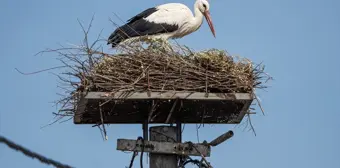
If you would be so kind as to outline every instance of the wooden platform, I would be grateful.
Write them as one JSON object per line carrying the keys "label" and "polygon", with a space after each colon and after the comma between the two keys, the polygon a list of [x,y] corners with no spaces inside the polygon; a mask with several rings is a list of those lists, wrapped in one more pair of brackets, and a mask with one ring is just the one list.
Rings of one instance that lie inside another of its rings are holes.
{"label": "wooden platform", "polygon": [[110,94],[105,92],[89,92],[87,93],[80,93],[77,105],[74,121],[75,124],[97,124],[102,122],[109,124],[140,124],[145,123],[146,119],[151,124],[174,123],[178,122],[185,123],[200,123],[215,124],[219,123],[224,124],[239,124],[248,110],[253,100],[252,95],[247,93],[226,94],[220,93],[215,93],[181,92],[145,92],[141,93],[131,92],[118,92],[114,94]]}

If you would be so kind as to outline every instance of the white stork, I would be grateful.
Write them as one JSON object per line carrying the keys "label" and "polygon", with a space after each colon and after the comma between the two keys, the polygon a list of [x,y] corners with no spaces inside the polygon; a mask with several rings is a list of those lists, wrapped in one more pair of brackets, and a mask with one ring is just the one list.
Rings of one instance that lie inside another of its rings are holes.
{"label": "white stork", "polygon": [[128,39],[139,37],[143,37],[147,36],[153,38],[159,38],[163,40],[173,39],[180,38],[198,30],[203,22],[203,16],[205,17],[211,30],[214,37],[215,37],[215,32],[210,15],[209,11],[210,7],[207,0],[196,0],[194,7],[194,15],[188,7],[183,4],[179,3],[169,3],[146,9],[142,12],[128,20],[126,24],[117,28],[108,38],[108,45],[112,43],[112,47],[114,47],[120,43]]}

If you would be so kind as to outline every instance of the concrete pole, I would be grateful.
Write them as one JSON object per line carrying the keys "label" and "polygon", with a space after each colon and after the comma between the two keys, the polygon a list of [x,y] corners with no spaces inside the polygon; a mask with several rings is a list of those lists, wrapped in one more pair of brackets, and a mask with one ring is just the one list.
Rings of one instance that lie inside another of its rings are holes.
{"label": "concrete pole", "polygon": [[[150,127],[150,133],[149,133],[151,142],[152,141],[167,142],[175,142],[178,140],[177,137],[177,128],[173,126],[153,126],[155,127]],[[178,163],[178,159],[177,155],[165,154],[154,154],[150,153],[150,168],[177,168]]]}

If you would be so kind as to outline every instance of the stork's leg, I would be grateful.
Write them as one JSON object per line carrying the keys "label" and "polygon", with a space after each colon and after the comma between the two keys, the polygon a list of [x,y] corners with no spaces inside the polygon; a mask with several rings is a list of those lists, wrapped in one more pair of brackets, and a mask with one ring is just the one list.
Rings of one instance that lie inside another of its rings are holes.
{"label": "stork's leg", "polygon": [[149,47],[151,47],[159,50],[163,50],[167,52],[172,50],[171,46],[167,39],[168,38],[162,37],[147,37],[147,40],[150,45]]}
{"label": "stork's leg", "polygon": [[151,36],[147,36],[149,37],[146,37],[146,41],[148,45],[149,44],[148,48],[151,49],[158,49],[159,47],[160,46],[156,44],[159,44],[159,39]]}
{"label": "stork's leg", "polygon": [[160,40],[162,48],[166,50],[167,51],[171,51],[172,50],[171,45],[168,40],[164,38],[160,38]]}
{"label": "stork's leg", "polygon": [[166,39],[162,39],[163,45],[164,46],[170,46],[170,44],[168,40]]}

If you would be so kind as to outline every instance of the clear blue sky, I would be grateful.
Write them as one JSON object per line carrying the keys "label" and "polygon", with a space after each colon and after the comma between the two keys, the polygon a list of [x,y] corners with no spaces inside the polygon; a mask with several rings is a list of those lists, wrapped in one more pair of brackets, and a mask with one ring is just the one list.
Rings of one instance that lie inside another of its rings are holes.
{"label": "clear blue sky", "polygon": [[[180,44],[185,44],[197,50],[211,48],[227,49],[231,54],[247,57],[256,62],[264,62],[269,73],[275,78],[267,92],[259,92],[266,112],[266,117],[259,113],[251,118],[257,132],[256,138],[252,132],[243,131],[243,126],[237,127],[233,125],[206,125],[200,132],[200,140],[205,139],[209,140],[230,129],[235,132],[235,136],[229,141],[212,150],[210,161],[215,168],[231,167],[235,168],[256,167],[274,168],[299,167],[319,168],[324,167],[340,167],[340,112],[339,108],[340,82],[339,50],[340,44],[340,1],[332,0],[211,0],[211,12],[218,37],[214,39],[205,22],[199,31],[180,40]],[[1,0],[0,5],[0,38],[1,61],[0,72],[1,81],[0,86],[0,134],[28,148],[61,162],[82,168],[121,167],[128,166],[131,155],[115,150],[117,138],[135,138],[141,134],[141,125],[111,125],[108,129],[109,141],[103,142],[99,130],[88,125],[73,125],[72,121],[41,129],[39,128],[52,120],[52,112],[56,110],[51,102],[57,99],[57,78],[48,72],[29,76],[20,75],[14,68],[18,68],[24,71],[34,71],[59,65],[52,55],[36,56],[33,55],[47,47],[56,48],[60,44],[72,43],[79,44],[83,37],[76,18],[88,23],[95,12],[95,18],[91,36],[96,36],[103,28],[103,36],[107,36],[114,30],[109,17],[117,21],[112,12],[118,13],[124,21],[148,7],[167,2],[181,2],[193,7],[193,0],[159,0],[123,1],[103,0],[99,1],[81,0],[60,0],[56,1],[36,0]],[[0,167],[16,168],[27,167],[42,168],[47,166],[10,149],[0,144]],[[196,141],[195,127],[192,125],[185,128],[184,140]]]}

